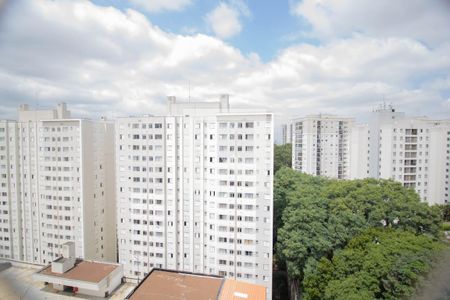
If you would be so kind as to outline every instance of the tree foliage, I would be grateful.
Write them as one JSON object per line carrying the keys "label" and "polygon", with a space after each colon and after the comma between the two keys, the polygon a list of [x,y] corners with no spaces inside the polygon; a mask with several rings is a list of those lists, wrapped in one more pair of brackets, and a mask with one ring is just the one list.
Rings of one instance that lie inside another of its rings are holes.
{"label": "tree foliage", "polygon": [[292,145],[290,144],[276,145],[275,143],[274,148],[274,171],[275,175],[276,173],[280,168],[285,167],[289,167],[289,169],[292,165]]}
{"label": "tree foliage", "polygon": [[[368,228],[391,228],[411,231],[415,234],[426,234],[434,237],[439,233],[440,215],[439,209],[430,207],[425,203],[420,202],[419,196],[412,189],[406,189],[399,183],[389,180],[366,179],[362,180],[333,180],[306,175],[287,168],[282,168],[276,173],[274,187],[275,217],[274,224],[278,226],[276,252],[277,260],[285,262],[290,280],[297,280],[297,284],[303,280],[306,270],[315,266],[323,258],[331,260],[336,251],[346,246],[351,239]],[[364,293],[356,296],[360,299],[371,296]]]}
{"label": "tree foliage", "polygon": [[445,203],[447,204],[437,205],[438,209],[439,208],[441,212],[442,220],[445,222],[450,222],[450,203]]}
{"label": "tree foliage", "polygon": [[442,248],[442,244],[425,235],[417,235],[409,231],[398,229],[391,229],[371,228],[352,239],[344,249],[336,253],[332,259],[322,258],[314,266],[310,266],[306,269],[304,283],[304,299],[400,299],[411,295],[414,291],[414,287],[423,274],[429,270],[432,259],[438,249]]}

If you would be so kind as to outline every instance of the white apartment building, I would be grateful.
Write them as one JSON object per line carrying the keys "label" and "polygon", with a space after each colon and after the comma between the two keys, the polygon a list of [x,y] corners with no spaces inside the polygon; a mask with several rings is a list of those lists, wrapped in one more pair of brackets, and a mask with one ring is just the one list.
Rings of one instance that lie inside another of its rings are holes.
{"label": "white apartment building", "polygon": [[354,124],[353,119],[327,115],[317,115],[293,120],[293,140],[292,163],[295,170],[310,174],[342,179],[373,178],[393,179],[400,182],[406,187],[414,188],[423,200],[431,204],[442,204],[450,201],[449,193],[450,185],[450,120],[433,120],[423,117],[410,117],[401,112],[397,112],[390,106],[383,106],[373,112],[368,124]]}
{"label": "white apartment building", "polygon": [[223,95],[219,102],[206,102],[178,103],[174,97],[168,97],[168,116],[147,116],[120,118],[116,124],[117,210],[119,262],[124,264],[124,273],[127,278],[141,279],[155,267],[183,271],[218,275],[264,285],[271,299],[272,269],[273,161],[273,117],[271,113],[234,112],[230,109],[228,95]]}
{"label": "white apartment building", "polygon": [[406,187],[414,188],[423,201],[433,204],[441,204],[449,202],[450,186],[449,180],[450,150],[450,120],[433,120],[423,117],[408,117],[403,113],[397,112],[391,107],[383,107],[373,112],[368,125],[360,125],[352,134],[356,139],[354,145],[355,149],[352,153],[352,178],[362,178],[366,177],[392,179],[400,182]]}
{"label": "white apartment building", "polygon": [[293,169],[309,174],[342,179],[350,178],[350,147],[351,129],[353,122],[353,118],[344,118],[332,115],[326,115],[320,114],[292,120],[292,165]]}
{"label": "white apartment building", "polygon": [[4,120],[0,121],[0,257],[33,263],[46,264],[61,256],[63,244],[69,241],[74,242],[76,257],[91,259],[116,261],[115,205],[114,148],[114,124],[103,120],[98,122],[72,118],[64,103],[59,103],[56,109],[44,110],[29,110],[27,105],[20,106],[17,121]]}
{"label": "white apartment building", "polygon": [[361,179],[365,178],[370,177],[369,170],[369,160],[368,162],[370,144],[369,143],[369,132],[367,124],[354,124],[351,129],[350,160],[350,179]]}
{"label": "white apartment building", "polygon": [[282,127],[282,139],[281,144],[291,144],[292,142],[292,132],[293,124],[291,123],[287,123],[289,124],[283,124]]}

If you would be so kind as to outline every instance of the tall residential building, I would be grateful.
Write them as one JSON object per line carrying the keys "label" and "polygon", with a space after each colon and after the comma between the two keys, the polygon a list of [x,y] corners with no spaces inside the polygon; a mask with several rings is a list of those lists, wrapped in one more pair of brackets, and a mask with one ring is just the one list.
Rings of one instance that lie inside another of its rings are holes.
{"label": "tall residential building", "polygon": [[289,124],[283,124],[282,127],[282,139],[281,143],[284,145],[285,144],[291,144],[292,142],[292,132],[293,124],[291,123],[287,123]]}
{"label": "tall residential building", "polygon": [[353,118],[344,118],[331,115],[325,115],[319,114],[293,120],[292,149],[292,165],[293,169],[309,174],[342,179],[349,178],[350,174],[350,135],[353,122]]}
{"label": "tall residential building", "polygon": [[368,126],[367,124],[354,124],[351,129],[350,158],[350,179],[359,179],[366,178],[370,176],[369,171],[369,163],[368,159],[370,143]]}
{"label": "tall residential building", "polygon": [[[366,132],[360,131],[356,146],[362,149],[357,156],[352,157],[352,178],[362,178],[366,177],[392,179],[400,182],[406,187],[414,188],[423,200],[431,204],[441,204],[449,202],[450,174],[450,120],[433,120],[422,117],[408,117],[403,113],[397,112],[391,107],[383,107],[373,112],[368,125],[359,128],[366,128]],[[359,171],[357,166],[362,167]]]}
{"label": "tall residential building", "polygon": [[99,122],[72,118],[64,103],[60,103],[56,109],[44,110],[29,110],[27,105],[20,106],[17,121],[4,120],[0,122],[0,258],[8,258],[26,262],[44,264],[51,262],[62,254],[62,245],[69,241],[75,242],[75,255],[80,258],[116,261],[114,150],[114,124],[103,120]]}
{"label": "tall residential building", "polygon": [[204,102],[178,103],[174,96],[168,99],[168,114],[164,116],[148,116],[121,118],[116,123],[116,141],[118,232],[119,262],[125,265],[125,277],[141,279],[155,267],[175,270],[219,275],[264,285],[271,298],[272,270],[273,159],[273,117],[271,113],[235,112],[229,108],[228,95],[223,95],[219,102]]}

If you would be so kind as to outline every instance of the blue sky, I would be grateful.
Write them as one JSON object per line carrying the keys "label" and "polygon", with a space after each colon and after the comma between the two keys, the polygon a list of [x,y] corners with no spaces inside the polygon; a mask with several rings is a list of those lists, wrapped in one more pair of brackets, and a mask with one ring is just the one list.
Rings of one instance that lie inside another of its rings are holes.
{"label": "blue sky", "polygon": [[[316,39],[304,36],[301,32],[309,30],[310,26],[307,21],[291,13],[289,1],[252,0],[254,1],[242,1],[247,7],[250,12],[250,16],[242,16],[241,20],[243,27],[242,31],[237,35],[227,39],[228,43],[241,50],[244,54],[257,53],[263,62],[267,62],[274,58],[279,51],[291,45],[301,43],[307,43],[316,44],[320,42]],[[113,6],[122,10],[131,9],[137,10],[146,15],[149,21],[166,31],[179,34],[185,34],[193,32],[212,35],[214,34],[205,20],[205,16],[216,7],[221,2],[228,3],[223,1],[197,0],[190,4],[181,10],[166,10],[154,12],[150,12],[128,1],[122,0],[95,0],[94,3],[104,6]]]}

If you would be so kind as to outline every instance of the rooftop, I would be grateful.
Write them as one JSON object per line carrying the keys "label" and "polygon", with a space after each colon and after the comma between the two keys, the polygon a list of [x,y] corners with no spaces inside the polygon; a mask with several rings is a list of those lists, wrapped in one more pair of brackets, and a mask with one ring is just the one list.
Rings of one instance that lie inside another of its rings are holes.
{"label": "rooftop", "polygon": [[[2,261],[0,258],[0,299],[10,300],[23,299],[27,300],[36,299],[59,300],[74,300],[79,299],[83,300],[87,299],[91,300],[96,299],[100,300],[105,298],[90,297],[80,294],[73,295],[73,293],[57,291],[53,289],[51,285],[46,285],[44,281],[34,280],[33,276],[37,270],[41,268],[41,266],[23,263],[15,264],[7,268],[2,268]],[[108,300],[123,300],[135,286],[132,282],[123,284],[112,294]]]}
{"label": "rooftop", "polygon": [[222,287],[221,294],[219,300],[241,300],[245,299],[249,300],[256,299],[266,299],[266,292],[265,287],[259,285],[253,284],[248,283],[231,279],[226,279]]}
{"label": "rooftop", "polygon": [[169,271],[157,270],[155,269],[141,282],[132,294],[131,294],[125,299],[138,300],[150,299],[154,300],[173,299],[196,300],[208,299],[209,300],[217,299],[224,278],[214,277]]}
{"label": "rooftop", "polygon": [[132,300],[139,300],[150,299],[155,300],[172,299],[195,300],[227,300],[231,299],[238,300],[266,300],[266,292],[265,287],[216,276],[158,269],[153,269],[142,281],[125,299]]}
{"label": "rooftop", "polygon": [[84,281],[96,283],[101,281],[102,279],[106,277],[118,267],[118,265],[108,263],[104,263],[89,261],[84,261],[78,260],[73,268],[62,274],[52,272],[51,264],[38,272],[39,274],[63,278],[68,279]]}

